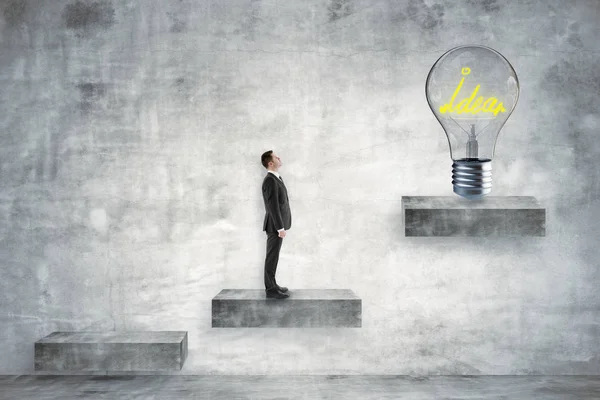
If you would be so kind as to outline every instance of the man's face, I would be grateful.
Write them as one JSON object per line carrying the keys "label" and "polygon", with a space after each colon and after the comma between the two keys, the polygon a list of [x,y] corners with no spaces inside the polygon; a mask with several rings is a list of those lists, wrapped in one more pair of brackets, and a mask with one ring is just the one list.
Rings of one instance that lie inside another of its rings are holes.
{"label": "man's face", "polygon": [[271,160],[272,166],[275,170],[276,169],[280,167],[282,165],[281,160],[275,153],[272,153],[272,162]]}

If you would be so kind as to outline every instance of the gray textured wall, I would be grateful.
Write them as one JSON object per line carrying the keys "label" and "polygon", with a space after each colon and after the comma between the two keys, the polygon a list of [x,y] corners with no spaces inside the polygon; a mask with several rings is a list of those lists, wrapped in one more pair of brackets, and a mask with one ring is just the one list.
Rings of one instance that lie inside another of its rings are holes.
{"label": "gray textured wall", "polygon": [[[33,342],[55,330],[106,329],[188,330],[190,355],[182,373],[289,374],[596,374],[600,373],[599,175],[600,1],[443,1],[277,0],[147,1],[1,0],[0,5],[0,342],[0,374],[33,372]],[[404,238],[400,202],[402,195],[451,195],[451,162],[445,135],[427,105],[423,89],[429,68],[446,49],[471,42],[498,49],[514,66],[521,83],[520,102],[499,137],[494,163],[494,195],[534,195],[548,208],[546,238]],[[210,300],[223,288],[261,288],[264,249],[261,152],[273,148],[283,159],[282,173],[290,194],[294,223],[282,247],[277,281],[292,288],[351,288],[364,300],[362,329],[211,329]]]}

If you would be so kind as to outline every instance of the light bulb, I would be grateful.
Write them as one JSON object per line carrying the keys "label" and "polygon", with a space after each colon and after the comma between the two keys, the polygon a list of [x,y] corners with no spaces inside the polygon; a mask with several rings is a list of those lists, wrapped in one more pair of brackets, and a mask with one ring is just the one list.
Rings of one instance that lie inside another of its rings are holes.
{"label": "light bulb", "polygon": [[519,93],[519,83],[513,67],[501,54],[490,48],[477,45],[456,47],[446,52],[435,62],[428,75],[425,88],[428,104],[447,135],[452,159],[452,180],[454,193],[469,199],[480,198],[490,192],[492,184],[491,171],[491,163],[494,153],[497,137],[502,127],[512,112],[517,102]]}

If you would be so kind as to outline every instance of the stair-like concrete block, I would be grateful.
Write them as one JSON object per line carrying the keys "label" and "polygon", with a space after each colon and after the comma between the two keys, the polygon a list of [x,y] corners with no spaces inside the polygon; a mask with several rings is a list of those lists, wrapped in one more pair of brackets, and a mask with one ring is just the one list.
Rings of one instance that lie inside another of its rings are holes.
{"label": "stair-like concrete block", "polygon": [[181,370],[188,353],[188,337],[186,331],[141,331],[101,332],[82,331],[78,332],[54,332],[35,343],[35,371],[160,371]]}
{"label": "stair-like concrete block", "polygon": [[350,289],[289,289],[290,297],[286,299],[274,299],[265,297],[265,291],[260,289],[223,289],[212,301],[212,327],[236,328],[241,327],[284,327],[288,328],[297,327],[309,328],[328,327],[361,327],[362,319],[362,300]]}
{"label": "stair-like concrete block", "polygon": [[402,202],[405,236],[545,236],[546,211],[534,197],[527,196],[521,197],[516,196],[506,197],[485,197],[479,200],[470,200],[457,196],[402,196]]}

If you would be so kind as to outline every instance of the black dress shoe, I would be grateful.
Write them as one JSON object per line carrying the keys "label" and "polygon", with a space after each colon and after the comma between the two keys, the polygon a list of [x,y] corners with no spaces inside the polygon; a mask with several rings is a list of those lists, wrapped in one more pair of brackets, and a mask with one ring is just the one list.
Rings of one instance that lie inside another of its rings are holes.
{"label": "black dress shoe", "polygon": [[289,294],[282,292],[278,290],[274,290],[276,291],[267,291],[266,293],[266,297],[269,298],[284,299],[289,297]]}
{"label": "black dress shoe", "polygon": [[288,288],[287,287],[283,287],[279,286],[278,287],[277,286],[278,290],[285,293],[286,292],[288,292]]}

